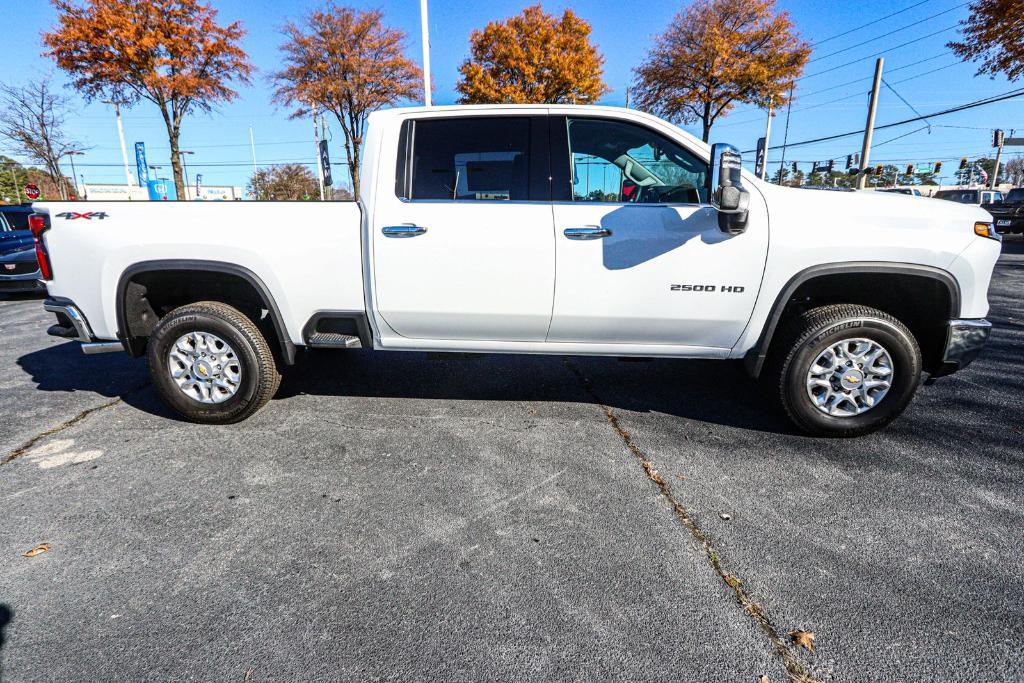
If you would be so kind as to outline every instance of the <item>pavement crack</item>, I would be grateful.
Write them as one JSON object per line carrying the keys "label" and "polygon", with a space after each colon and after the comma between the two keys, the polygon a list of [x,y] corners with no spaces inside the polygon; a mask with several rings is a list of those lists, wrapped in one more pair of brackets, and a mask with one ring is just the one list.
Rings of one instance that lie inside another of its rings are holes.
{"label": "pavement crack", "polygon": [[37,443],[46,438],[59,433],[73,426],[92,414],[110,407],[122,402],[123,398],[119,397],[82,411],[66,421],[34,436],[12,451],[0,462],[0,466],[5,465],[18,458],[31,450]]}
{"label": "pavement crack", "polygon": [[715,573],[733,594],[742,610],[767,636],[772,647],[781,660],[787,675],[793,683],[816,683],[759,604],[743,589],[743,581],[733,574],[727,572],[714,545],[692,517],[687,509],[675,496],[650,459],[634,441],[631,434],[623,427],[617,416],[595,391],[590,380],[567,358],[565,363],[569,370],[576,376],[584,390],[603,411],[607,420],[629,450],[639,461],[648,479],[656,485],[661,495],[670,505],[676,518],[687,529],[703,551]]}

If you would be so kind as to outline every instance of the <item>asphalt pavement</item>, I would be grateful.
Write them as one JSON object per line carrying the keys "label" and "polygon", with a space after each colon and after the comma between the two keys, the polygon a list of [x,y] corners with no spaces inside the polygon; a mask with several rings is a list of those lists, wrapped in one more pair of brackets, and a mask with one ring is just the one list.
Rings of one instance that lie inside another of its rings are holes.
{"label": "asphalt pavement", "polygon": [[[49,317],[33,297],[0,297],[0,681],[70,680],[589,680],[780,681],[803,677],[821,681],[1024,680],[1024,239],[1008,238],[991,289],[993,337],[983,356],[967,370],[923,388],[904,416],[881,433],[855,440],[817,440],[796,434],[733,363],[504,356],[455,357],[358,351],[309,353],[286,377],[277,399],[248,422],[224,428],[187,424],[167,412],[149,385],[144,363],[121,354],[84,357],[75,344],[45,336]],[[791,641],[796,630],[815,633],[813,652]],[[22,554],[45,542],[50,549],[29,558]]]}

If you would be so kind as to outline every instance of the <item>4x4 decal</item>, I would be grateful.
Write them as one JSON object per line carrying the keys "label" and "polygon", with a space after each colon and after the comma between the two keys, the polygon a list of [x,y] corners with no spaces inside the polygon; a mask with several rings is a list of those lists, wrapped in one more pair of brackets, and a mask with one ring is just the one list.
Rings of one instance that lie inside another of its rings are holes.
{"label": "4x4 decal", "polygon": [[63,212],[55,215],[55,217],[62,218],[69,220],[83,219],[90,220],[95,219],[102,220],[109,216],[106,212]]}

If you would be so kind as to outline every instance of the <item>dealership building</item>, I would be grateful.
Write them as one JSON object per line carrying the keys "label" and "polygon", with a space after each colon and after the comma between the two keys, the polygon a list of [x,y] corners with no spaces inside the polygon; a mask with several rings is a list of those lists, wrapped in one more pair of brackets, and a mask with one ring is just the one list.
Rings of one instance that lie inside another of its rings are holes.
{"label": "dealership building", "polygon": [[[83,184],[79,186],[82,198],[91,201],[156,201],[173,200],[177,199],[173,181],[162,180],[150,180],[146,187],[123,184]],[[189,185],[187,189],[187,200],[214,201],[233,201],[247,199],[246,194],[242,188],[234,186],[201,186],[197,194],[195,185]]]}

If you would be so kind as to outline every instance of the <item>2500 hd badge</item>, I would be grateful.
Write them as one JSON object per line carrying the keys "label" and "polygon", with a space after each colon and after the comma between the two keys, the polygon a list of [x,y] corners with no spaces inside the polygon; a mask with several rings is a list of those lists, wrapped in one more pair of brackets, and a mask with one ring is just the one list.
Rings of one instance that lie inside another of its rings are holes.
{"label": "2500 hd badge", "polygon": [[722,285],[724,286],[707,285],[673,284],[669,286],[671,291],[688,292],[711,292],[734,293],[741,293],[745,291],[745,286]]}

